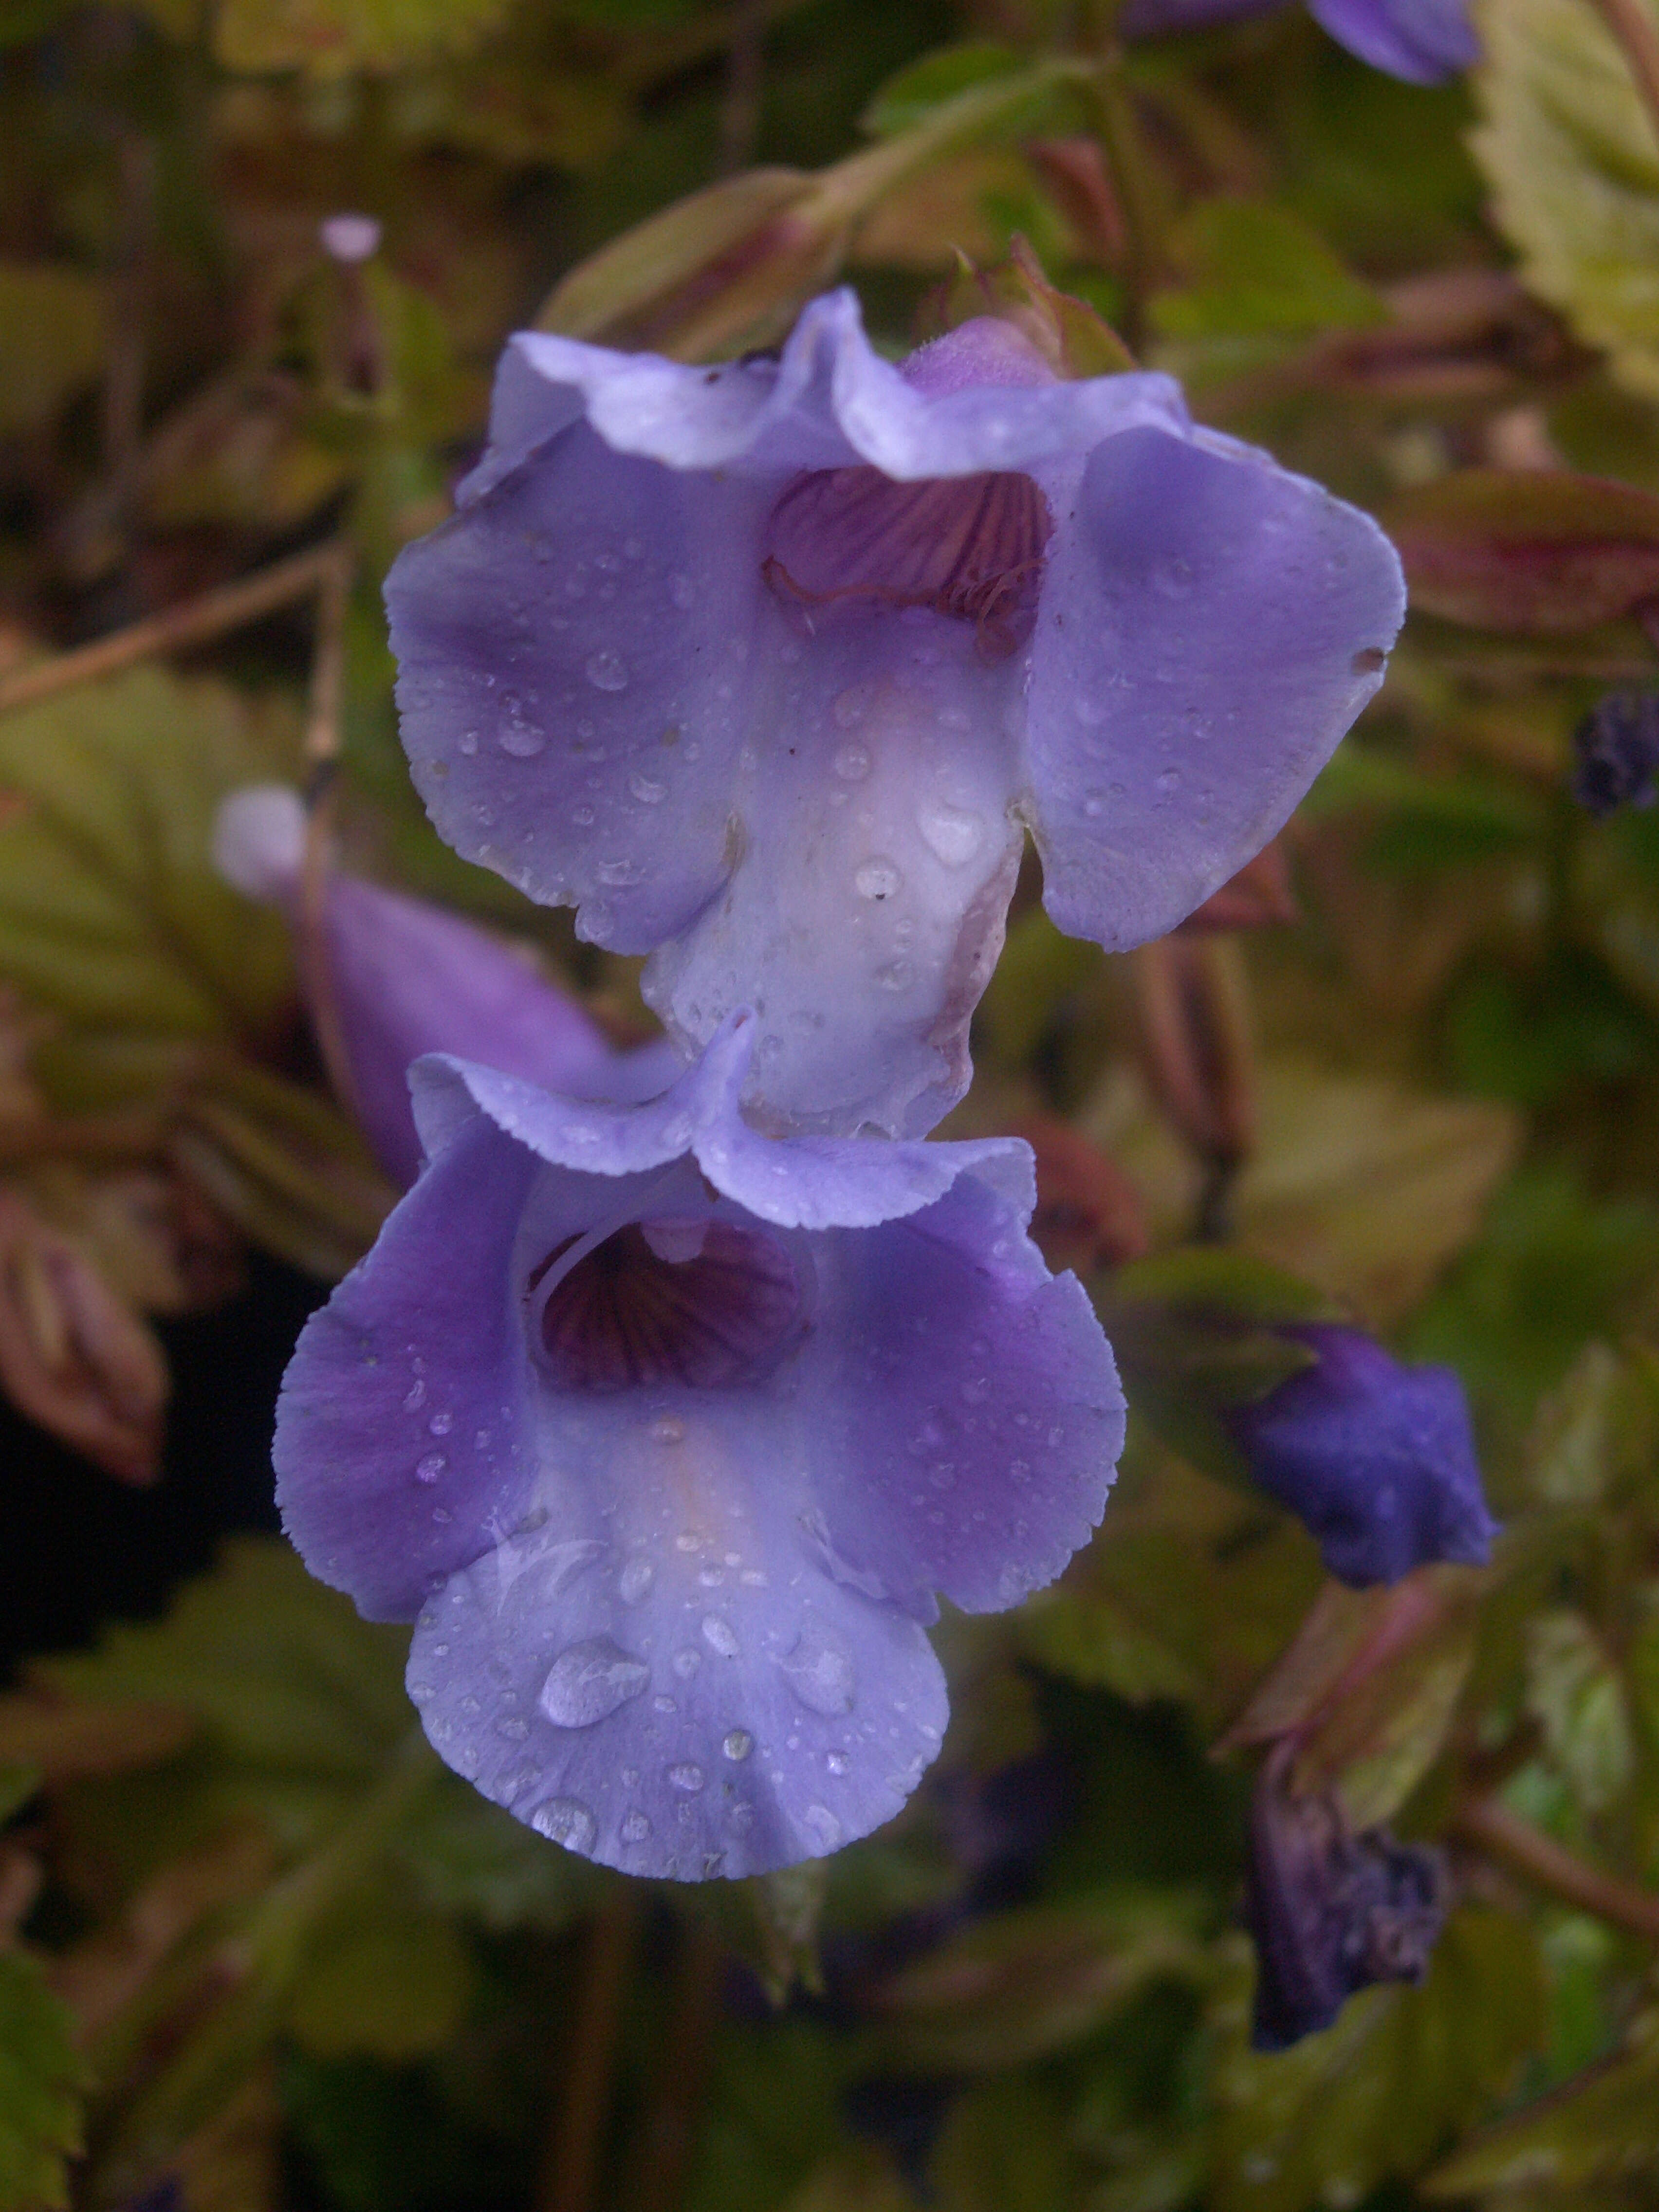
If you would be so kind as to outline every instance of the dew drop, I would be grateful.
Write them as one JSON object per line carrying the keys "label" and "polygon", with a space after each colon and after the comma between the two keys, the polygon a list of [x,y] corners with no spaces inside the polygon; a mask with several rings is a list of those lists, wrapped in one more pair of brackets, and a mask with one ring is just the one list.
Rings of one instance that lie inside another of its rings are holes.
{"label": "dew drop", "polygon": [[515,758],[532,758],[545,749],[546,734],[538,726],[529,721],[515,706],[496,731],[496,743],[502,751]]}
{"label": "dew drop", "polygon": [[667,1781],[676,1789],[688,1795],[696,1794],[703,1788],[706,1779],[702,1768],[695,1763],[687,1761],[672,1765],[667,1770]]}
{"label": "dew drop", "polygon": [[882,901],[894,896],[901,887],[902,879],[900,872],[891,860],[881,856],[872,856],[861,863],[854,872],[854,887],[860,896],[870,901]]}
{"label": "dew drop", "polygon": [[685,1647],[675,1654],[671,1662],[674,1672],[681,1680],[688,1680],[697,1672],[701,1665],[701,1655],[694,1648]]}
{"label": "dew drop", "polygon": [[1097,791],[1091,791],[1085,794],[1083,802],[1083,812],[1087,818],[1097,819],[1106,811],[1106,802],[1103,794]]}
{"label": "dew drop", "polygon": [[925,805],[918,814],[918,828],[925,842],[944,865],[951,867],[961,866],[972,858],[982,842],[983,825],[980,816],[941,801]]}
{"label": "dew drop", "polygon": [[872,763],[870,752],[863,744],[853,740],[839,747],[833,756],[832,767],[836,776],[849,783],[860,781],[868,775]]}
{"label": "dew drop", "polygon": [[448,1462],[441,1452],[425,1455],[417,1463],[415,1469],[416,1480],[424,1485],[434,1484],[445,1471]]}
{"label": "dew drop", "polygon": [[565,1797],[549,1798],[533,1810],[529,1823],[540,1834],[579,1854],[590,1851],[596,1838],[596,1825],[591,1811],[578,1799]]}
{"label": "dew drop", "polygon": [[830,1772],[837,1777],[843,1777],[849,1771],[850,1762],[847,1753],[841,1750],[832,1749],[825,1754],[825,1765]]}
{"label": "dew drop", "polygon": [[462,755],[470,757],[476,756],[479,749],[479,732],[476,730],[467,730],[458,738],[458,749]]}
{"label": "dew drop", "polygon": [[412,1413],[419,1410],[425,1401],[427,1392],[424,1380],[417,1376],[403,1400],[403,1410],[407,1413]]}
{"label": "dew drop", "polygon": [[592,826],[595,819],[595,809],[590,805],[582,802],[571,809],[571,820],[576,826],[584,828]]}
{"label": "dew drop", "polygon": [[1179,789],[1182,779],[1180,770],[1171,768],[1161,772],[1155,780],[1156,789],[1162,794],[1169,795]]}
{"label": "dew drop", "polygon": [[634,1810],[627,1814],[621,1823],[620,1831],[622,1840],[629,1844],[639,1844],[647,1839],[651,1833],[651,1823],[642,1811]]}
{"label": "dew drop", "polygon": [[649,1591],[654,1580],[655,1570],[653,1562],[647,1557],[637,1553],[629,1557],[623,1565],[618,1578],[619,1593],[624,1602],[631,1605],[640,1602]]}
{"label": "dew drop", "polygon": [[649,1669],[603,1635],[572,1644],[556,1659],[543,1686],[538,1701],[542,1713],[557,1727],[577,1729],[595,1724],[643,1691],[649,1679]]}
{"label": "dew drop", "polygon": [[670,1416],[662,1416],[653,1420],[648,1426],[647,1433],[652,1442],[665,1446],[675,1444],[684,1441],[685,1434],[684,1424]]}
{"label": "dew drop", "polygon": [[831,1851],[840,1844],[843,1832],[842,1823],[828,1808],[817,1803],[808,1805],[801,1817],[800,1825],[821,1851]]}
{"label": "dew drop", "polygon": [[603,647],[590,654],[585,664],[585,673],[589,682],[597,689],[608,693],[618,693],[626,689],[629,679],[628,668],[621,655],[614,647]]}
{"label": "dew drop", "polygon": [[635,799],[642,805],[653,805],[660,803],[666,794],[667,786],[659,780],[649,777],[640,771],[631,772],[629,780],[629,790]]}
{"label": "dew drop", "polygon": [[723,1739],[722,1752],[726,1759],[738,1764],[748,1758],[753,1747],[753,1737],[748,1731],[739,1729],[730,1731]]}
{"label": "dew drop", "polygon": [[453,1425],[453,1414],[447,1411],[441,1411],[432,1416],[428,1425],[429,1432],[435,1437],[443,1437],[450,1432]]}
{"label": "dew drop", "polygon": [[701,1624],[701,1632],[705,1641],[717,1656],[728,1659],[738,1657],[740,1649],[739,1640],[729,1622],[718,1614],[710,1613],[705,1616]]}
{"label": "dew drop", "polygon": [[878,967],[875,972],[875,981],[881,988],[896,992],[902,991],[908,988],[914,979],[914,969],[910,962],[902,958],[896,958]]}
{"label": "dew drop", "polygon": [[826,1717],[838,1717],[851,1711],[854,1700],[855,1676],[851,1656],[816,1624],[808,1624],[779,1663],[796,1697],[810,1710]]}
{"label": "dew drop", "polygon": [[834,721],[840,728],[851,728],[864,721],[874,697],[874,687],[868,683],[855,684],[842,691],[834,702],[831,711]]}

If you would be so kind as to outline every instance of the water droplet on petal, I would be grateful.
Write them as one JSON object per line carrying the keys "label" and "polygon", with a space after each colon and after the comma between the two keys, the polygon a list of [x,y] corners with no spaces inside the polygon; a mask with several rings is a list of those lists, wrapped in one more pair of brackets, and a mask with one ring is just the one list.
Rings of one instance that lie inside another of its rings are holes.
{"label": "water droplet on petal", "polygon": [[429,1432],[435,1437],[441,1437],[449,1433],[453,1425],[453,1415],[448,1412],[438,1412],[432,1416],[428,1425]]}
{"label": "water droplet on petal", "polygon": [[840,1844],[843,1832],[842,1823],[827,1807],[815,1803],[808,1806],[801,1816],[800,1825],[821,1851],[831,1851]]}
{"label": "water droplet on petal", "polygon": [[424,1404],[427,1394],[425,1380],[417,1377],[413,1383],[403,1400],[403,1410],[407,1413],[416,1412]]}
{"label": "water droplet on petal", "polygon": [[854,740],[842,745],[833,755],[832,765],[835,774],[845,782],[859,782],[868,775],[872,764],[871,756],[866,745]]}
{"label": "water droplet on petal", "polygon": [[579,1729],[594,1725],[645,1689],[650,1674],[647,1666],[621,1650],[608,1636],[583,1639],[568,1647],[555,1661],[542,1687],[538,1702],[542,1711],[556,1727]]}
{"label": "water droplet on petal", "polygon": [[634,1809],[625,1815],[620,1826],[622,1841],[630,1844],[639,1844],[647,1839],[651,1833],[651,1822],[643,1812]]}
{"label": "water droplet on petal", "polygon": [[738,1763],[748,1758],[753,1747],[753,1737],[748,1731],[740,1729],[732,1730],[723,1738],[722,1747],[723,1755],[730,1761]]}
{"label": "water droplet on petal", "polygon": [[652,1441],[663,1445],[677,1444],[684,1440],[685,1434],[684,1424],[672,1417],[664,1416],[653,1420],[649,1425],[647,1432]]}
{"label": "water droplet on petal", "polygon": [[854,727],[866,717],[874,696],[874,687],[866,682],[849,686],[836,697],[831,709],[833,720],[840,728]]}
{"label": "water droplet on petal", "polygon": [[639,1602],[649,1591],[654,1580],[655,1570],[653,1561],[641,1554],[634,1554],[626,1560],[618,1577],[619,1593],[624,1602],[632,1605]]}
{"label": "water droplet on petal", "polygon": [[779,1663],[798,1699],[810,1710],[827,1717],[837,1717],[850,1712],[854,1701],[855,1677],[852,1656],[817,1624],[808,1624]]}
{"label": "water droplet on petal", "polygon": [[630,792],[640,803],[645,805],[657,805],[665,797],[667,786],[664,783],[636,770],[630,774],[629,780]]}
{"label": "water droplet on petal", "polygon": [[514,704],[496,731],[496,743],[502,751],[515,758],[532,758],[545,749],[546,737],[544,730],[524,715],[520,708]]}
{"label": "water droplet on petal", "polygon": [[901,887],[902,879],[899,870],[891,860],[881,856],[872,856],[860,864],[855,871],[854,878],[854,887],[860,896],[871,901],[881,901],[893,896]]}
{"label": "water droplet on petal", "polygon": [[467,730],[458,738],[458,750],[465,756],[471,757],[477,753],[479,747],[479,732],[476,730]]}
{"label": "water droplet on petal", "polygon": [[849,1771],[850,1762],[847,1754],[842,1751],[832,1749],[825,1754],[825,1765],[830,1773],[838,1777],[845,1776]]}
{"label": "water droplet on petal", "polygon": [[896,992],[902,991],[908,988],[914,980],[915,970],[909,960],[900,957],[884,963],[875,970],[875,980],[879,988]]}
{"label": "water droplet on petal", "polygon": [[628,668],[621,655],[614,647],[603,647],[590,654],[585,664],[585,672],[589,682],[597,689],[610,693],[617,693],[626,689],[629,679]]}
{"label": "water droplet on petal", "polygon": [[702,1663],[701,1654],[693,1648],[686,1647],[676,1653],[671,1662],[674,1672],[681,1680],[688,1680],[696,1673]]}
{"label": "water droplet on petal", "polygon": [[704,1787],[705,1777],[702,1768],[693,1762],[680,1762],[667,1768],[667,1778],[672,1786],[689,1795],[697,1793]]}
{"label": "water droplet on petal", "polygon": [[441,1452],[425,1455],[416,1464],[415,1474],[417,1482],[427,1485],[435,1483],[445,1471],[448,1462]]}
{"label": "water droplet on petal", "polygon": [[574,1797],[549,1798],[533,1810],[529,1822],[538,1833],[574,1851],[583,1854],[590,1851],[597,1837],[596,1823],[587,1806]]}
{"label": "water droplet on petal", "polygon": [[729,1623],[721,1616],[711,1613],[704,1617],[700,1626],[705,1641],[718,1656],[729,1659],[738,1656],[740,1648],[738,1637]]}
{"label": "water droplet on petal", "polygon": [[942,801],[926,804],[918,813],[918,828],[925,842],[944,865],[952,867],[961,866],[972,858],[983,841],[983,823],[979,816]]}

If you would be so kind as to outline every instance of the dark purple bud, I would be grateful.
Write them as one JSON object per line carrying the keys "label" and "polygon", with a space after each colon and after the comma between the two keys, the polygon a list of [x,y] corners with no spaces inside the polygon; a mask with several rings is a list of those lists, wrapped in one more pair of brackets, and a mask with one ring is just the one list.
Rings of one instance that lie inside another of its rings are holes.
{"label": "dark purple bud", "polygon": [[1404,1367],[1364,1333],[1338,1325],[1310,1324],[1286,1328],[1280,1333],[1312,1348],[1316,1359],[1256,1401],[1231,1407],[1224,1418],[1258,1486],[1303,1520],[1317,1541],[1329,1572],[1353,1587],[1395,1582],[1415,1567],[1433,1561],[1484,1565],[1496,1528],[1486,1505],[1464,1392],[1454,1371],[1441,1366]]}
{"label": "dark purple bud", "polygon": [[1258,1964],[1252,2043],[1258,2051],[1279,2051],[1331,2025],[1348,1996],[1380,1981],[1422,1979],[1444,1918],[1444,1869],[1433,1849],[1401,1844],[1383,1828],[1350,1832],[1335,1797],[1327,1793],[1293,1796],[1286,1787],[1293,1749],[1286,1740],[1270,1754],[1259,1776],[1252,1811],[1244,1917],[1256,1948]]}
{"label": "dark purple bud", "polygon": [[1656,771],[1659,769],[1659,692],[1623,689],[1607,693],[1582,719],[1573,732],[1574,766],[1571,787],[1574,799],[1595,817],[1606,817],[1624,805],[1650,806],[1656,796]]}

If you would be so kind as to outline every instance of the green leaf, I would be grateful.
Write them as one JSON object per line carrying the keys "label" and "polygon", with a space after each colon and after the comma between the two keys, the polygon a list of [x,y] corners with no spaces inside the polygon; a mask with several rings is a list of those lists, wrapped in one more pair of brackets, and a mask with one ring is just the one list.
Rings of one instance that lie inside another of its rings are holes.
{"label": "green leaf", "polygon": [[953,2102],[929,2166],[930,2197],[943,2212],[1060,2212],[1074,2199],[1076,2176],[1057,2100],[1040,2080],[1012,2075],[981,2083]]}
{"label": "green leaf", "polygon": [[223,0],[216,15],[214,41],[217,58],[227,69],[246,74],[301,69],[317,76],[338,76],[357,70],[386,70],[443,53],[465,52],[495,26],[506,10],[507,0]]}
{"label": "green leaf", "polygon": [[873,137],[894,137],[926,119],[934,108],[962,92],[1015,73],[1024,65],[1018,52],[994,41],[973,41],[939,49],[907,65],[879,88],[861,118],[864,130]]}
{"label": "green leaf", "polygon": [[106,339],[102,293],[95,280],[79,270],[47,264],[0,262],[0,435],[14,436],[46,427],[70,398],[93,382],[102,365]]}
{"label": "green leaf", "polygon": [[1589,1622],[1575,1613],[1558,1610],[1534,1620],[1529,1626],[1527,1704],[1543,1731],[1546,1753],[1565,1778],[1580,1808],[1590,1815],[1605,1810],[1623,1794],[1630,1780],[1632,1759],[1630,1721],[1621,1676]]}
{"label": "green leaf", "polygon": [[1030,1907],[981,1922],[882,1984],[874,1999],[888,2055],[902,2069],[944,2072],[1016,2068],[1079,2040],[1120,2012],[1154,1980],[1204,1978],[1208,1968],[1194,1933],[1204,1908],[1201,1899],[1171,1892],[1124,1894],[1095,1902]]}
{"label": "green leaf", "polygon": [[1609,349],[1613,374],[1636,391],[1659,395],[1659,144],[1626,61],[1596,12],[1580,0],[1496,0],[1480,11],[1485,63],[1475,76],[1482,121],[1471,143],[1491,185],[1496,219],[1520,252],[1523,277],[1531,288],[1569,316],[1586,339]]}
{"label": "green leaf", "polygon": [[1183,219],[1172,241],[1171,252],[1190,272],[1186,283],[1156,295],[1147,311],[1153,327],[1165,337],[1184,341],[1237,337],[1306,337],[1327,330],[1364,327],[1386,319],[1386,309],[1373,289],[1351,273],[1316,233],[1285,207],[1264,201],[1221,198],[1201,203]]}
{"label": "green leaf", "polygon": [[219,880],[209,857],[212,823],[220,799],[241,783],[268,779],[293,757],[275,724],[260,722],[227,688],[146,667],[0,717],[0,979],[79,1032],[40,1063],[66,1105],[114,1103],[122,1088],[112,1071],[122,1059],[176,1073],[187,1048],[265,1036],[280,1023],[294,988],[286,927],[276,914],[253,906]]}
{"label": "green leaf", "polygon": [[1423,1986],[1373,1988],[1350,2000],[1332,2027],[1279,2054],[1256,2055],[1244,2047],[1247,2012],[1243,1985],[1229,1996],[1221,2015],[1232,2039],[1218,2075],[1216,2166],[1206,2202],[1218,2212],[1304,2212],[1304,2207],[1357,2205],[1388,2177],[1413,2174],[1452,2131],[1468,2126],[1502,2095],[1542,2031],[1542,1984],[1536,1941],[1528,1924],[1488,1908],[1470,1906],[1452,1916]]}
{"label": "green leaf", "polygon": [[1659,2015],[1649,2012],[1634,2025],[1624,2052],[1592,2068],[1550,2097],[1518,2112],[1470,2142],[1417,2185],[1431,2198],[1473,2197],[1492,2191],[1534,2189],[1550,2191],[1652,2174],[1659,2163]]}
{"label": "green leaf", "polygon": [[67,2010],[48,1990],[36,1960],[14,1950],[0,1950],[0,2212],[40,2212],[69,2203],[64,2161],[82,2149],[82,2093],[87,2086],[87,2071],[71,2041],[72,2021]]}
{"label": "green leaf", "polygon": [[321,2060],[364,2053],[398,2063],[437,2051],[452,2039],[465,2011],[473,1983],[470,1954],[451,1922],[433,1911],[423,1911],[380,1886],[359,1893],[317,1929],[289,2005],[287,2027],[302,2049]]}

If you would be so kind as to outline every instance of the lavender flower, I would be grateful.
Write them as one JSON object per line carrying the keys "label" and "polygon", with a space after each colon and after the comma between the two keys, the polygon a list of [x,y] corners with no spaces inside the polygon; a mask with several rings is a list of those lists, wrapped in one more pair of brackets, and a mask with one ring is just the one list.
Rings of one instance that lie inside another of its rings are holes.
{"label": "lavender flower", "polygon": [[966,1088],[968,1023],[996,958],[1027,825],[1044,855],[1048,909],[1063,928],[1116,949],[1163,933],[1210,894],[1275,833],[1377,683],[1404,605],[1397,559],[1372,522],[1249,447],[1194,425],[1170,380],[1139,373],[1064,383],[1011,325],[972,321],[894,368],[871,352],[850,292],[808,307],[781,356],[702,370],[533,333],[513,340],[498,377],[489,454],[460,489],[459,514],[399,557],[386,586],[404,738],[428,810],[449,842],[544,902],[577,903],[581,933],[618,951],[653,953],[644,988],[673,1035],[694,1050],[741,1004],[758,1018],[749,1098],[774,1127],[921,1134]]}
{"label": "lavender flower", "polygon": [[1453,1370],[1441,1366],[1404,1367],[1358,1329],[1310,1323],[1283,1330],[1316,1352],[1315,1364],[1294,1374],[1258,1401],[1231,1407],[1224,1418],[1259,1485],[1307,1523],[1333,1576],[1355,1587],[1393,1582],[1425,1561],[1485,1565],[1496,1527],[1486,1505],[1462,1386]]}
{"label": "lavender flower", "polygon": [[[1309,0],[1310,10],[1331,37],[1369,65],[1407,82],[1434,83],[1474,64],[1480,51],[1470,18],[1468,0]],[[1129,0],[1119,21],[1123,36],[1133,38],[1197,28],[1269,11],[1281,0]]]}
{"label": "lavender flower", "polygon": [[[633,1099],[652,1097],[672,1082],[682,1063],[666,1039],[617,1053],[576,1003],[494,937],[441,908],[331,870],[323,903],[323,957],[347,1066],[343,1073],[352,1109],[387,1176],[405,1188],[418,1173],[422,1153],[409,1099],[407,1071],[413,1060],[430,1052],[453,1052],[538,1083],[587,1097]],[[280,904],[299,922],[306,819],[297,794],[283,785],[246,787],[224,803],[216,824],[214,857],[222,875],[248,896]]]}
{"label": "lavender flower", "polygon": [[1659,694],[1631,687],[1608,691],[1581,718],[1573,732],[1574,765],[1570,785],[1574,799],[1591,814],[1601,818],[1626,805],[1640,809],[1654,805],[1659,768]]}
{"label": "lavender flower", "polygon": [[1122,1403],[1109,1351],[1076,1279],[1051,1277],[1024,1232],[1035,1198],[1030,1151],[1014,1139],[933,1145],[760,1136],[737,1104],[758,1024],[738,1016],[665,1097],[632,1109],[579,1103],[455,1059],[421,1061],[412,1081],[429,1164],[366,1259],[307,1327],[283,1387],[275,1451],[285,1525],[311,1568],[376,1619],[417,1617],[408,1683],[434,1747],[485,1794],[569,1848],[633,1873],[690,1879],[759,1872],[828,1852],[891,1817],[937,1750],[947,1713],[944,1680],[924,1631],[942,1591],[967,1610],[1000,1610],[1055,1576],[1100,1516],[1122,1434]]}
{"label": "lavender flower", "polygon": [[1287,1740],[1276,1746],[1261,1769],[1253,1802],[1244,1912],[1258,1954],[1252,2042],[1257,2050],[1277,2051],[1332,2024],[1349,1995],[1382,1980],[1421,1980],[1444,1920],[1443,1863],[1432,1849],[1400,1844],[1385,1828],[1351,1832],[1335,1796],[1322,1792],[1293,1796],[1288,1785],[1296,1747]]}

